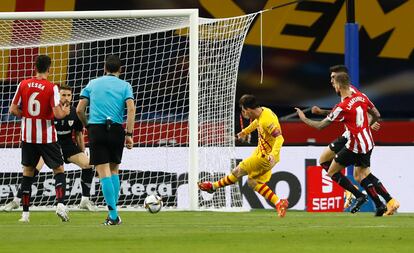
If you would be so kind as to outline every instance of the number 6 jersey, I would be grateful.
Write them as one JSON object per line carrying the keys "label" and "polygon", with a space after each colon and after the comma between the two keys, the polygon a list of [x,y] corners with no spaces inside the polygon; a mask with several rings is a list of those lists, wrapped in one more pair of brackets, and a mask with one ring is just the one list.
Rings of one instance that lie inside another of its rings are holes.
{"label": "number 6 jersey", "polygon": [[57,136],[53,121],[54,119],[53,108],[59,105],[60,101],[60,97],[58,87],[54,84],[45,79],[30,78],[22,81],[19,85],[12,101],[13,104],[18,105],[22,111],[21,128],[21,140],[28,143],[44,144],[49,143],[57,142]]}

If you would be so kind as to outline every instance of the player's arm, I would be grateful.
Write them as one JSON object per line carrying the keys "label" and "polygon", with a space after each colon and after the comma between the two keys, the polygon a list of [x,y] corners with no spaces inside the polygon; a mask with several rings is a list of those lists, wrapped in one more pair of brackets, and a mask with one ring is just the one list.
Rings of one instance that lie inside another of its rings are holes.
{"label": "player's arm", "polygon": [[373,108],[368,108],[367,113],[368,111],[369,120],[370,118],[369,122],[370,127],[371,126],[379,120],[380,116],[380,114],[377,108],[375,107],[371,107]]}
{"label": "player's arm", "polygon": [[86,108],[89,103],[89,100],[86,98],[82,98],[79,102],[76,109],[76,112],[79,119],[82,123],[85,128],[88,125],[88,121],[86,115]]}
{"label": "player's arm", "polygon": [[297,112],[300,119],[306,124],[310,126],[319,130],[321,130],[327,127],[328,126],[333,122],[326,118],[321,121],[318,121],[312,120],[306,117],[306,116],[301,109],[297,108],[294,109],[297,111]]}
{"label": "player's arm", "polygon": [[22,111],[17,104],[13,104],[13,102],[10,106],[9,111],[9,113],[20,118],[21,116],[22,118]]}
{"label": "player's arm", "polygon": [[133,147],[133,138],[132,138],[135,120],[135,116],[136,108],[133,99],[127,99],[126,102],[127,112],[126,131],[126,146],[129,150],[130,149]]}
{"label": "player's arm", "polygon": [[[272,147],[272,150],[269,155],[268,159],[270,163],[272,166],[276,163],[275,158],[276,157],[277,157],[283,143],[284,142],[278,141],[277,138]],[[275,127],[271,128],[270,131],[271,136],[275,138],[282,135],[282,133],[281,129],[277,128],[276,125],[279,125],[275,123]]]}
{"label": "player's arm", "polygon": [[329,114],[331,110],[321,109],[321,108],[317,106],[313,106],[311,109],[311,112],[314,114],[324,116],[330,115]]}
{"label": "player's arm", "polygon": [[381,127],[381,125],[378,121],[374,122],[373,121],[373,116],[372,118],[371,114],[368,113],[369,124],[372,130],[377,131],[379,131]]}
{"label": "player's arm", "polygon": [[380,114],[378,110],[369,98],[364,94],[362,94],[366,99],[368,116],[370,128],[376,131],[378,131],[381,127],[378,121],[381,115]]}
{"label": "player's arm", "polygon": [[75,117],[75,121],[72,127],[73,127],[72,129],[74,130],[75,134],[75,140],[76,144],[83,153],[85,151],[84,132],[84,128],[82,123],[76,115]]}
{"label": "player's arm", "polygon": [[75,141],[80,150],[83,152],[85,151],[85,145],[83,131],[75,131]]}
{"label": "player's arm", "polygon": [[16,92],[12,101],[12,103],[9,108],[9,113],[13,115],[18,117],[22,117],[22,110],[21,110],[19,105],[20,105],[21,98],[20,83],[17,88]]}
{"label": "player's arm", "polygon": [[363,92],[362,95],[365,99],[365,103],[367,104],[367,108],[369,123],[370,126],[373,126],[379,119],[381,115],[380,114],[378,110],[369,98]]}
{"label": "player's arm", "polygon": [[258,125],[258,122],[256,118],[255,120],[250,123],[246,128],[242,129],[242,131],[237,134],[237,136],[239,139],[243,139],[246,136],[252,132],[257,129]]}

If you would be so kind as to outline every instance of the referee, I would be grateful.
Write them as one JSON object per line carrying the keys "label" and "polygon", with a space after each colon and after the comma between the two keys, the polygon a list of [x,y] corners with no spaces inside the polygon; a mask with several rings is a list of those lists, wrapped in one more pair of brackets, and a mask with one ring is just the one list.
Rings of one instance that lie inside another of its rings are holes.
{"label": "referee", "polygon": [[[80,98],[76,111],[79,118],[88,129],[90,153],[90,164],[94,165],[99,175],[101,185],[104,198],[108,206],[109,214],[103,225],[121,225],[121,220],[118,215],[116,206],[119,196],[120,183],[119,174],[119,165],[121,162],[124,144],[130,150],[133,146],[133,140],[132,136],[135,118],[135,107],[131,85],[125,81],[118,78],[121,72],[121,62],[118,56],[114,55],[110,55],[106,58],[105,65],[105,75],[90,81],[85,88],[81,91]],[[127,108],[127,115],[126,130],[122,127],[125,108]],[[89,104],[89,119],[87,119],[85,111]]]}

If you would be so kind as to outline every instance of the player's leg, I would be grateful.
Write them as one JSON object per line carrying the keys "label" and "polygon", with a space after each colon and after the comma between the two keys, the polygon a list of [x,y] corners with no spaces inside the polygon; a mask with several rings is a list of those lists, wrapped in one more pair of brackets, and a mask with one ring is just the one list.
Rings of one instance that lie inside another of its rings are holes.
{"label": "player's leg", "polygon": [[56,200],[57,205],[56,212],[57,216],[60,217],[63,222],[69,221],[68,211],[65,205],[66,181],[66,176],[64,171],[62,155],[60,146],[56,143],[51,143],[47,144],[44,144],[37,146],[46,165],[53,170],[55,182],[55,186]]}
{"label": "player's leg", "polygon": [[[42,168],[44,164],[44,161],[42,157],[40,157],[39,161],[35,168],[33,178],[33,182],[34,180],[39,173]],[[16,195],[16,198],[15,199],[19,201],[19,204],[22,197],[22,191],[20,186],[19,189]]]}
{"label": "player's leg", "polygon": [[95,212],[96,208],[93,203],[90,199],[90,190],[94,174],[92,167],[89,163],[89,159],[84,152],[81,152],[77,146],[73,145],[74,146],[70,156],[68,158],[68,148],[64,148],[62,145],[62,150],[64,158],[69,162],[75,164],[81,168],[81,180],[82,196],[79,208],[84,209]]}
{"label": "player's leg", "polygon": [[360,182],[361,186],[365,189],[367,193],[373,201],[375,205],[377,210],[376,212],[376,216],[381,216],[387,211],[386,207],[382,202],[379,197],[374,185],[369,179],[367,176],[370,174],[370,168],[359,165],[354,168],[354,169],[358,175],[358,177],[361,181]]}
{"label": "player's leg", "polygon": [[23,170],[22,187],[22,198],[23,212],[21,217],[22,218],[18,220],[21,222],[29,222],[29,210],[31,194],[31,189],[33,181],[33,176],[35,168],[31,166],[23,166]]}
{"label": "player's leg", "polygon": [[29,222],[29,210],[31,194],[31,188],[32,186],[35,167],[38,162],[40,158],[40,154],[35,146],[38,144],[34,144],[22,142],[21,144],[22,154],[23,176],[21,185],[22,191],[22,199],[23,211],[21,219],[18,221],[25,222]]}
{"label": "player's leg", "polygon": [[[13,200],[6,204],[3,210],[3,211],[8,212],[13,210],[19,208],[21,202],[22,196],[22,183],[20,183],[17,193]],[[40,158],[38,163],[34,171],[33,180],[34,182],[35,177],[38,175],[44,164],[44,162],[42,158]],[[24,168],[21,169],[24,170]]]}
{"label": "player's leg", "polygon": [[[329,144],[325,149],[320,156],[319,161],[319,163],[324,170],[328,171],[333,159],[334,159],[336,154],[346,146],[347,140],[344,136],[340,136]],[[345,197],[344,208],[348,208],[351,204],[353,195],[350,191],[346,190],[345,193]],[[340,180],[344,180],[341,178],[346,176],[341,174],[342,175],[338,175],[340,178]],[[354,186],[358,189],[356,185]]]}
{"label": "player's leg", "polygon": [[65,205],[66,180],[66,176],[65,174],[63,165],[60,165],[60,166],[54,169],[53,168],[55,183],[56,200],[57,204],[56,214],[60,217],[63,222],[65,222],[69,221],[69,218],[68,211]]}
{"label": "player's leg", "polygon": [[372,182],[375,188],[375,189],[380,196],[382,196],[387,203],[393,199],[382,183],[377,177],[370,172],[366,177],[370,182]]}
{"label": "player's leg", "polygon": [[104,197],[106,203],[108,207],[108,218],[106,222],[110,220],[113,221],[117,221],[119,218],[116,206],[115,193],[115,192],[111,176],[112,176],[109,163],[105,163],[103,164],[99,164],[95,165],[95,167],[99,176],[102,190]]}
{"label": "player's leg", "polygon": [[121,223],[116,207],[115,194],[109,162],[110,162],[110,153],[111,153],[109,148],[112,144],[108,142],[108,133],[104,125],[90,125],[88,130],[89,130],[90,161],[90,165],[94,165],[99,177],[102,191],[105,201],[108,207],[108,217],[103,224],[106,225],[117,225]]}
{"label": "player's leg", "polygon": [[121,164],[123,153],[125,142],[125,130],[119,125],[113,125],[110,130],[110,140],[111,145],[110,154],[110,161],[109,159],[110,164],[111,178],[114,189],[115,204],[117,204],[119,199],[120,191],[120,186],[119,165]]}
{"label": "player's leg", "polygon": [[336,154],[344,148],[347,141],[347,140],[344,136],[340,136],[329,144],[324,150],[320,156],[319,161],[320,166],[327,171],[328,171],[329,168],[331,163],[335,157],[335,153]]}
{"label": "player's leg", "polygon": [[371,182],[373,183],[378,194],[383,197],[386,202],[387,210],[384,214],[385,215],[393,215],[400,206],[399,202],[394,198],[392,197],[379,179],[371,173],[369,174],[368,174],[366,178]]}
{"label": "player's leg", "polygon": [[111,177],[112,183],[113,183],[115,198],[115,203],[118,204],[119,197],[120,193],[120,186],[119,169],[119,164],[114,163],[110,163]]}
{"label": "player's leg", "polygon": [[367,182],[372,183],[374,187],[378,195],[379,195],[384,198],[387,204],[386,203],[387,211],[383,214],[386,215],[393,215],[400,205],[398,201],[394,198],[391,197],[391,196],[382,183],[379,179],[370,172],[370,170],[362,172],[361,173],[361,168],[357,167],[354,171],[354,177],[358,180],[356,181],[360,182],[364,179]]}
{"label": "player's leg", "polygon": [[[320,157],[319,162],[323,169],[324,169],[329,172],[329,169],[335,157],[335,155],[345,148],[345,143],[346,145],[347,140],[345,137],[341,136],[335,140],[331,143],[329,145],[323,152]],[[339,169],[339,171],[338,172],[336,168],[335,171],[331,177],[333,176],[335,182],[342,182],[344,188],[344,186],[349,187],[348,184],[350,181],[346,176],[341,173],[341,171],[344,167],[344,166]],[[353,193],[351,192],[345,188],[348,192]]]}
{"label": "player's leg", "polygon": [[219,188],[234,184],[241,178],[246,175],[247,175],[247,172],[242,169],[239,163],[239,165],[230,172],[230,174],[223,177],[219,180],[215,182],[211,182],[207,181],[201,182],[198,183],[198,186],[201,191],[205,191],[209,193],[213,193]]}
{"label": "player's leg", "polygon": [[[332,142],[329,147],[325,149],[321,155],[319,160],[321,167],[327,171],[328,171],[335,156],[336,152],[332,150],[331,145],[336,142]],[[333,175],[335,183],[336,182],[343,182],[341,183],[345,186],[340,185],[343,187],[349,187],[348,184],[348,180],[350,183],[350,180],[340,171],[344,168],[341,168],[341,170]],[[353,194],[351,194],[353,193],[345,188],[345,199],[344,208],[348,208],[351,204]],[[334,147],[336,148],[340,145],[336,145]],[[357,186],[353,186],[358,190]]]}
{"label": "player's leg", "polygon": [[358,154],[354,169],[357,176],[360,181],[361,186],[363,187],[374,202],[377,209],[376,214],[376,216],[381,216],[385,213],[387,209],[380,199],[373,183],[368,175],[370,174],[370,159],[372,151],[372,150],[365,154]]}
{"label": "player's leg", "polygon": [[[254,189],[257,192],[267,200],[273,204],[277,212],[279,217],[284,217],[286,213],[289,203],[287,199],[280,199],[271,189],[266,183],[268,180],[266,182],[255,180],[257,179],[248,178],[247,182],[250,188]],[[266,180],[265,178],[269,178],[270,180],[271,175],[271,171],[270,169],[267,173],[263,174],[260,178]]]}
{"label": "player's leg", "polygon": [[272,203],[275,207],[279,217],[284,217],[286,213],[288,207],[288,203],[287,199],[280,199],[271,189],[266,183],[270,180],[272,174],[270,167],[266,168],[262,168],[258,167],[257,171],[252,171],[249,173],[249,177],[247,181],[249,187],[251,188],[262,196],[267,200]]}
{"label": "player's leg", "polygon": [[358,212],[360,208],[367,200],[367,196],[358,190],[347,177],[343,175],[340,171],[344,168],[355,163],[354,153],[350,151],[345,147],[340,151],[338,152],[330,167],[328,171],[328,175],[332,178],[332,180],[339,184],[341,187],[350,192],[356,197],[356,202],[354,206],[351,210],[352,213]]}
{"label": "player's leg", "polygon": [[205,191],[209,193],[213,193],[219,188],[234,184],[240,179],[249,173],[245,169],[250,167],[250,163],[253,156],[250,157],[245,159],[237,165],[237,167],[231,170],[230,174],[229,174],[214,182],[207,181],[201,182],[198,183],[198,186],[201,191]]}
{"label": "player's leg", "polygon": [[328,171],[329,168],[331,163],[335,156],[335,152],[330,149],[330,147],[326,147],[320,156],[319,161],[319,163],[324,170]]}
{"label": "player's leg", "polygon": [[286,213],[288,207],[288,203],[287,199],[280,199],[270,188],[266,183],[270,180],[272,173],[272,169],[276,163],[280,161],[279,152],[277,152],[276,157],[274,157],[275,164],[270,164],[269,160],[265,157],[257,156],[252,156],[244,162],[240,164],[243,169],[248,172],[248,186],[258,193],[274,205],[278,213],[278,217],[284,217]]}

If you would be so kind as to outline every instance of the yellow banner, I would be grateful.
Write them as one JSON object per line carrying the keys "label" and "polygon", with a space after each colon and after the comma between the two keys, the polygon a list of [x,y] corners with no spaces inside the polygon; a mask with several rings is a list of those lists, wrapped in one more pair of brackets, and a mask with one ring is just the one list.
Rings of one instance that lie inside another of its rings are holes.
{"label": "yellow banner", "polygon": [[[318,1],[308,1],[307,6],[314,4],[324,4],[331,8],[324,8],[330,10],[330,12],[320,12],[313,10],[304,10],[306,7],[299,10],[297,4],[287,6],[263,13],[263,22],[262,31],[260,29],[260,18],[256,19],[246,39],[246,44],[253,45],[260,45],[260,33],[262,32],[263,36],[263,45],[267,47],[304,51],[308,51],[313,47],[316,52],[344,54],[344,25],[346,21],[346,8],[345,1],[341,0],[320,0]],[[414,1],[410,0],[389,11],[385,12],[377,0],[362,0],[355,1],[356,21],[361,28],[365,30],[371,40],[388,33],[388,38],[382,48],[378,56],[391,58],[408,59],[412,53],[414,48],[414,39],[410,26],[412,24],[414,12]],[[200,0],[200,4],[213,16],[218,18],[246,14],[233,0]],[[317,25],[327,25],[329,29],[324,33],[316,35],[310,33],[305,36],[298,33],[294,34],[291,29],[290,35],[285,33],[286,28],[294,27],[309,31],[318,29]],[[284,3],[279,0],[268,0],[263,9],[267,9]]]}

